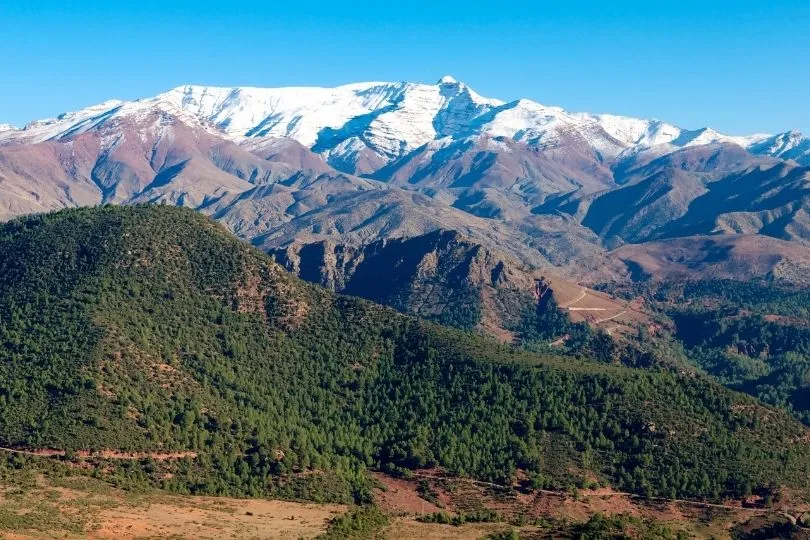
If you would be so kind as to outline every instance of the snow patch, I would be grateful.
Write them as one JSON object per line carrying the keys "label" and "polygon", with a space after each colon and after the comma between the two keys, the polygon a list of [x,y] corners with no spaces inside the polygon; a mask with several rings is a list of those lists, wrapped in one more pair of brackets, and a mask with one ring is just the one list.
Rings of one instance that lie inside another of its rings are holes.
{"label": "snow patch", "polygon": [[689,130],[655,119],[648,120],[608,114],[575,113],[523,99],[508,103],[484,97],[449,75],[445,75],[434,85],[403,82],[363,82],[334,87],[291,87],[281,88],[181,86],[152,98],[128,102],[113,100],[53,118],[30,123],[22,129],[0,124],[0,143],[33,142],[70,137],[120,121],[134,122],[140,125],[157,117],[158,130],[176,120],[241,143],[253,139],[293,139],[326,157],[336,158],[351,172],[353,160],[376,155],[384,162],[390,162],[426,144],[475,136],[501,137],[549,148],[573,144],[586,145],[601,157],[610,159],[631,153],[673,151],[681,147],[718,143],[738,144],[756,154],[810,161],[810,141],[797,131],[774,135],[729,136],[708,128]]}

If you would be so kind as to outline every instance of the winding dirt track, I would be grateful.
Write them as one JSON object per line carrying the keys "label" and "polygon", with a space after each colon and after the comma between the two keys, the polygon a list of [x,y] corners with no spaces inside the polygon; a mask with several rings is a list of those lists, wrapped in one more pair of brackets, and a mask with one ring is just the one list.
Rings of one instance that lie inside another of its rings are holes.
{"label": "winding dirt track", "polygon": [[[738,511],[745,511],[753,513],[768,513],[780,515],[789,519],[794,526],[797,522],[797,517],[786,512],[762,508],[751,508],[747,507],[714,503],[684,499],[672,499],[661,497],[646,497],[635,493],[614,491],[606,494],[600,494],[601,497],[624,497],[632,499],[656,502],[676,503],[705,508],[714,508]],[[488,482],[471,479],[461,478],[451,478],[434,475],[417,473],[413,473],[413,477],[440,480],[450,480],[497,488],[503,490],[512,489],[511,487]],[[566,497],[570,495],[566,492],[539,489],[535,489],[533,493],[540,493],[560,497]]]}
{"label": "winding dirt track", "polygon": [[[197,453],[190,451],[164,452],[121,452],[110,450],[104,450],[93,452],[86,450],[80,450],[75,452],[76,456],[82,458],[90,458],[95,457],[107,459],[134,460],[149,458],[159,461],[178,459],[189,457],[193,458],[197,458]],[[46,449],[33,449],[27,450],[4,447],[0,447],[0,451],[38,457],[63,457],[67,454],[64,450]]]}
{"label": "winding dirt track", "polygon": [[598,324],[612,320],[626,313],[626,310],[622,310],[612,316],[594,321],[594,324]]}
{"label": "winding dirt track", "polygon": [[583,299],[584,299],[587,294],[587,290],[583,288],[580,291],[580,296],[563,304],[557,307],[562,308],[567,308],[572,305],[575,304]]}

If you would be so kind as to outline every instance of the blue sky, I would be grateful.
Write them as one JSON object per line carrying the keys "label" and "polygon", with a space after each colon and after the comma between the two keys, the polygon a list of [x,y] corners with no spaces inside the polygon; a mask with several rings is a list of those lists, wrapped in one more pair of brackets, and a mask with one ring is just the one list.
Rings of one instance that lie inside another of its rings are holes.
{"label": "blue sky", "polygon": [[708,125],[729,133],[774,132],[797,128],[810,133],[810,1],[762,1],[598,2],[492,2],[365,2],[285,1],[276,5],[272,2],[177,2],[144,0],[132,3],[75,1],[42,2],[0,1],[0,121],[19,125],[109,99],[146,97],[184,83],[232,86],[334,85],[365,80],[403,80],[431,82],[448,73],[487,96],[508,100],[523,97],[577,111],[605,112],[663,119],[690,128]]}

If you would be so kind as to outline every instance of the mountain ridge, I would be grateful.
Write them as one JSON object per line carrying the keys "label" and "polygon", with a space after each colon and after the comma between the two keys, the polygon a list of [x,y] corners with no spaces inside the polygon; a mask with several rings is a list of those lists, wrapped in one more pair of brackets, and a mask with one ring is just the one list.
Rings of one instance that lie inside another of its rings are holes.
{"label": "mountain ridge", "polygon": [[810,178],[806,169],[782,156],[801,158],[806,143],[798,131],[773,136],[729,137],[710,129],[685,130],[661,121],[571,112],[522,99],[506,102],[484,98],[453,78],[444,77],[434,85],[410,83],[359,83],[333,88],[245,88],[179,87],[154,98],[128,102],[114,100],[29,125],[23,130],[0,130],[0,219],[77,205],[159,203],[190,207],[219,219],[238,235],[269,251],[300,241],[330,240],[358,246],[386,238],[418,236],[440,229],[453,229],[489,248],[499,249],[534,267],[561,266],[569,277],[595,282],[630,276],[624,264],[608,252],[620,246],[691,234],[759,234],[810,244]]}
{"label": "mountain ridge", "polygon": [[50,119],[30,123],[22,130],[0,131],[0,140],[44,140],[65,135],[76,124],[85,124],[104,115],[115,115],[119,107],[168,106],[208,122],[232,140],[269,135],[292,138],[311,148],[316,148],[330,161],[351,152],[368,150],[388,161],[433,140],[449,135],[457,136],[460,128],[471,128],[475,132],[553,145],[561,131],[575,130],[598,151],[612,158],[623,152],[667,144],[679,147],[716,142],[733,143],[758,153],[810,163],[810,141],[796,130],[775,134],[728,136],[707,127],[690,130],[656,119],[642,119],[609,114],[575,113],[522,98],[509,102],[483,97],[466,85],[446,75],[433,85],[407,82],[362,82],[333,87],[220,87],[197,85],[181,85],[155,97],[132,101],[113,100]]}

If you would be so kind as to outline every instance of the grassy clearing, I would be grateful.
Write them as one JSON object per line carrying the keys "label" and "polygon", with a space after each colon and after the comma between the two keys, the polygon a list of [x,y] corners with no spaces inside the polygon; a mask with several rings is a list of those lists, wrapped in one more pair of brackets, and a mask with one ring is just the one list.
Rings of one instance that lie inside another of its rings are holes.
{"label": "grassy clearing", "polygon": [[344,523],[345,505],[322,505],[273,500],[180,496],[156,492],[136,493],[120,490],[92,477],[69,477],[57,478],[34,478],[32,482],[0,484],[0,538],[139,538],[143,537],[166,538],[314,538],[326,532],[331,523]]}

